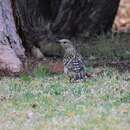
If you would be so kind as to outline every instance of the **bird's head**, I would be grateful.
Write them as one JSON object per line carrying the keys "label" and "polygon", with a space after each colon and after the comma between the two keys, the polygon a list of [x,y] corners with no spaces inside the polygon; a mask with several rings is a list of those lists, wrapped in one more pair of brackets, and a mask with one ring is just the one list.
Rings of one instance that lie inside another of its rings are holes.
{"label": "bird's head", "polygon": [[65,50],[69,49],[73,49],[74,48],[72,42],[70,40],[66,39],[61,39],[57,41],[59,44],[60,42],[60,44]]}

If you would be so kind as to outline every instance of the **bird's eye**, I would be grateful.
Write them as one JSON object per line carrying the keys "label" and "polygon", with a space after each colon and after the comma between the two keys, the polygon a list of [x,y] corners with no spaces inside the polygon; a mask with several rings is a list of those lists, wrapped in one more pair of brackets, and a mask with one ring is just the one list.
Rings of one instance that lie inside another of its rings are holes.
{"label": "bird's eye", "polygon": [[62,42],[65,44],[66,44],[66,42]]}

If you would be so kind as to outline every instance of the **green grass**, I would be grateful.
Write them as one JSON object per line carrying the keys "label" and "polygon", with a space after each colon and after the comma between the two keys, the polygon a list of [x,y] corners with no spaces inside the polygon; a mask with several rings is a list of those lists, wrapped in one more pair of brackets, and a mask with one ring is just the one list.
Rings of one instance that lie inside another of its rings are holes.
{"label": "green grass", "polygon": [[[126,71],[126,70],[121,73],[116,68],[102,67],[104,71],[98,75],[94,77],[89,79],[85,82],[77,83],[69,83],[68,79],[62,74],[56,75],[49,72],[44,66],[40,65],[30,75],[24,74],[17,78],[9,78],[5,77],[1,78],[0,83],[0,130],[129,130],[130,128],[130,72]],[[108,61],[116,61],[125,60],[130,61],[130,46],[129,42],[130,40],[129,36],[123,36],[119,35],[113,36],[106,36],[102,35],[102,36],[95,38],[79,47],[80,48],[82,55],[87,57],[88,63],[91,67],[87,66],[86,70],[90,72],[96,72],[92,65],[98,62],[100,63],[103,61],[103,65],[107,65]],[[124,71],[125,66],[120,65]]]}
{"label": "green grass", "polygon": [[3,77],[0,81],[0,130],[53,130],[101,130],[129,130],[130,126],[130,84],[129,80],[126,80],[129,75],[128,71],[122,74],[120,74],[117,70],[110,68],[104,68],[104,72],[100,75],[96,77],[89,79],[83,83],[69,83],[67,79],[64,75],[52,75],[41,67],[34,71],[33,76],[23,75],[19,78],[5,78]]}
{"label": "green grass", "polygon": [[98,36],[92,39],[88,40],[84,42],[82,42],[82,47],[80,44],[79,48],[80,48],[79,50],[83,56],[84,56],[91,60],[91,57],[95,57],[93,58],[100,62],[101,60],[102,62],[102,60],[106,62],[115,60],[128,60],[130,63],[130,43],[129,45],[130,38],[130,34],[127,34],[123,33],[125,34],[121,33],[123,34],[111,34]]}

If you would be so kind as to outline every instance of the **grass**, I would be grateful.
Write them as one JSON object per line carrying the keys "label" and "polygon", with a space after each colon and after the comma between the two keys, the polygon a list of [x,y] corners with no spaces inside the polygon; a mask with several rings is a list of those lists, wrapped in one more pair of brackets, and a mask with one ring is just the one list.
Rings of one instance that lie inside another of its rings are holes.
{"label": "grass", "polygon": [[116,70],[111,68],[105,68],[104,72],[99,76],[89,79],[83,83],[69,83],[64,75],[52,75],[43,70],[38,68],[34,73],[33,77],[29,77],[28,81],[28,76],[23,75],[19,78],[2,78],[0,82],[0,105],[1,103],[0,112],[0,130],[18,130],[16,129],[25,130],[86,130],[129,130],[130,126],[130,81],[125,79],[129,76],[128,72],[121,74]]}
{"label": "grass", "polygon": [[[19,77],[15,78],[7,77],[1,77],[0,82],[0,130],[65,130],[130,130],[130,75],[129,71],[119,72],[116,68],[112,68],[104,66],[102,66],[104,71],[98,75],[94,77],[89,79],[85,82],[77,83],[69,83],[67,78],[62,74],[56,75],[50,73],[43,65],[39,65],[34,71],[31,75],[23,74]],[[129,61],[130,57],[130,46],[128,43],[129,37],[123,38],[118,35],[111,37],[103,36],[95,38],[89,43],[84,44],[81,48],[82,55],[86,56],[92,64],[91,65],[95,63],[95,61],[101,62],[103,60],[105,64],[106,61],[125,60]],[[94,67],[87,67],[86,70],[90,72],[94,72]]]}
{"label": "grass", "polygon": [[106,63],[109,59],[109,61],[118,60],[128,60],[130,63],[130,45],[129,43],[130,39],[129,37],[130,33],[126,34],[120,33],[122,34],[115,34],[111,35],[111,34],[106,35],[102,34],[101,36],[98,36],[92,39],[85,41],[84,44],[83,44],[78,47],[80,48],[79,50],[83,56],[84,56],[91,59],[91,57],[94,57],[94,61],[96,59],[100,62],[102,60],[104,60]]}

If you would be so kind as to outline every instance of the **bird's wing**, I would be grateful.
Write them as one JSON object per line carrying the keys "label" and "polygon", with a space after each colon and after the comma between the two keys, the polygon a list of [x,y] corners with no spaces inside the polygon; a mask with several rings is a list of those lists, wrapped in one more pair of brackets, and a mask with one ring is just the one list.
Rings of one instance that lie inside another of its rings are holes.
{"label": "bird's wing", "polygon": [[75,57],[69,62],[68,66],[67,66],[69,71],[74,71],[72,72],[78,73],[85,70],[84,69],[83,61],[77,57]]}
{"label": "bird's wing", "polygon": [[73,55],[66,55],[68,54],[65,55],[63,60],[64,64],[65,67],[68,68],[68,71],[72,71],[77,73],[83,70],[84,71],[85,70],[85,66],[84,61],[82,57],[78,52],[77,54]]}
{"label": "bird's wing", "polygon": [[63,62],[65,66],[69,66],[69,65],[72,61],[74,57],[73,55],[65,55],[63,61]]}
{"label": "bird's wing", "polygon": [[78,53],[76,55],[77,58],[84,68],[85,70],[86,65],[82,56]]}

